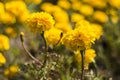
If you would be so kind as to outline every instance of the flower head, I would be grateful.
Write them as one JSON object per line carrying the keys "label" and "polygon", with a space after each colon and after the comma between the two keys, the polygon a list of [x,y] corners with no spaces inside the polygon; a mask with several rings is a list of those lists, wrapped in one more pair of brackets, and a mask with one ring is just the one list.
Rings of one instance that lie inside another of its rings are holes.
{"label": "flower head", "polygon": [[62,42],[65,46],[74,51],[78,50],[79,49],[80,50],[90,48],[92,43],[94,43],[94,42],[96,39],[96,35],[94,30],[89,23],[89,22],[83,20],[79,22],[78,22],[75,27],[75,29],[71,31],[66,33],[62,40]]}
{"label": "flower head", "polygon": [[41,34],[42,31],[49,30],[52,26],[53,28],[53,26],[55,22],[53,19],[53,17],[49,14],[45,12],[36,12],[38,13],[33,13],[29,15],[25,22],[28,28],[31,28],[29,29],[33,32],[40,32]]}
{"label": "flower head", "polygon": [[5,76],[10,78],[16,75],[19,70],[19,67],[15,65],[10,66],[8,69],[7,68],[4,72],[4,74]]}
{"label": "flower head", "polygon": [[46,30],[44,35],[46,40],[46,41],[48,45],[56,45],[59,41],[61,39],[61,35],[62,31],[56,28],[51,28],[51,29],[47,31]]}
{"label": "flower head", "polygon": [[[85,69],[88,69],[89,64],[93,62],[94,62],[94,58],[96,57],[95,50],[93,49],[88,49],[85,51],[84,64]],[[74,57],[75,62],[79,65],[81,66],[82,64],[82,60],[80,51],[76,51]]]}
{"label": "flower head", "polygon": [[1,66],[6,63],[6,59],[2,54],[1,52],[0,55],[0,66]]}
{"label": "flower head", "polygon": [[10,46],[9,45],[9,40],[7,36],[0,34],[0,50],[8,50]]}

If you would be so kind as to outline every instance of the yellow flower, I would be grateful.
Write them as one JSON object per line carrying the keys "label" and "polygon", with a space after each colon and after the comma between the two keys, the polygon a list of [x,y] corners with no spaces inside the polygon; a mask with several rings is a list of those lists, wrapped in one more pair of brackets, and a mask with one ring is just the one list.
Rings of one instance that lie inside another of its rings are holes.
{"label": "yellow flower", "polygon": [[15,16],[7,12],[3,13],[5,14],[2,14],[1,18],[1,22],[5,24],[12,24],[16,22],[16,20]]}
{"label": "yellow flower", "polygon": [[0,15],[1,17],[4,12],[5,12],[4,7],[4,5],[1,1],[0,3]]}
{"label": "yellow flower", "polygon": [[45,32],[44,36],[48,45],[55,45],[60,41],[61,37],[61,35],[62,31],[56,28],[51,28],[50,30],[46,31]]}
{"label": "yellow flower", "polygon": [[68,32],[68,31],[72,30],[72,29],[69,23],[59,23],[59,22],[55,24],[55,28],[59,29],[64,33]]}
{"label": "yellow flower", "polygon": [[83,20],[84,21],[77,22],[77,23],[74,30],[70,31],[66,33],[62,40],[62,42],[65,46],[74,51],[79,50],[90,48],[92,43],[94,43],[94,42],[96,39],[96,35],[93,28],[91,26],[88,22]]}
{"label": "yellow flower", "polygon": [[15,15],[16,16],[20,16],[23,12],[27,10],[26,4],[21,0],[15,0],[13,1],[7,2],[5,5],[5,7],[6,11],[7,11]]}
{"label": "yellow flower", "polygon": [[103,33],[103,30],[101,25],[94,23],[92,23],[91,26],[94,30],[95,36],[96,34],[96,39],[99,39]]}
{"label": "yellow flower", "polygon": [[11,27],[7,27],[5,30],[6,34],[15,38],[17,35],[16,31]]}
{"label": "yellow flower", "polygon": [[84,19],[84,16],[78,13],[72,13],[71,16],[71,21],[73,22],[77,22]]}
{"label": "yellow flower", "polygon": [[88,16],[92,15],[94,10],[93,11],[93,7],[89,5],[81,5],[80,9],[79,10],[83,15]]}
{"label": "yellow flower", "polygon": [[102,8],[106,7],[107,3],[107,0],[84,0],[82,1],[93,6],[94,7],[98,8]]}
{"label": "yellow flower", "polygon": [[66,11],[62,10],[58,11],[55,11],[53,14],[54,17],[56,22],[68,23],[69,21],[69,17]]}
{"label": "yellow flower", "polygon": [[8,69],[7,68],[4,72],[4,75],[9,78],[10,78],[16,75],[19,70],[19,67],[15,65],[10,66]]}
{"label": "yellow flower", "polygon": [[4,64],[6,63],[6,59],[2,54],[1,52],[0,55],[0,67]]}
{"label": "yellow flower", "polygon": [[81,2],[78,0],[73,1],[75,0],[73,0],[72,4],[70,5],[72,5],[72,9],[75,10],[79,10],[81,6]]}
{"label": "yellow flower", "polygon": [[[84,65],[85,69],[88,69],[90,63],[95,62],[94,59],[96,57],[95,50],[93,49],[87,49],[86,51],[85,49],[84,61]],[[74,54],[74,59],[77,64],[81,66],[82,64],[82,60],[80,51],[76,51]]]}
{"label": "yellow flower", "polygon": [[7,36],[0,34],[0,50],[8,50],[10,46],[9,45],[9,40]]}
{"label": "yellow flower", "polygon": [[94,11],[93,17],[95,20],[100,22],[105,23],[108,21],[108,17],[104,12],[100,11],[96,11],[95,13]]}
{"label": "yellow flower", "polygon": [[25,22],[28,28],[31,28],[29,29],[33,32],[40,32],[41,33],[43,31],[48,30],[52,27],[54,26],[55,21],[54,21],[52,16],[49,14],[45,12],[36,12],[38,13],[33,13],[29,15]]}
{"label": "yellow flower", "polygon": [[111,6],[118,8],[120,8],[120,0],[108,0],[108,2],[109,2]]}
{"label": "yellow flower", "polygon": [[58,0],[58,3],[57,1],[58,6],[59,6],[65,9],[70,9],[71,5],[69,1],[67,0]]}
{"label": "yellow flower", "polygon": [[41,4],[40,8],[45,11],[51,14],[51,12],[52,14],[54,10],[53,7],[54,5],[51,3],[46,2],[42,4]]}
{"label": "yellow flower", "polygon": [[18,21],[21,22],[25,22],[25,21],[29,15],[30,13],[29,14],[28,10],[24,10],[24,12],[19,16],[18,17]]}

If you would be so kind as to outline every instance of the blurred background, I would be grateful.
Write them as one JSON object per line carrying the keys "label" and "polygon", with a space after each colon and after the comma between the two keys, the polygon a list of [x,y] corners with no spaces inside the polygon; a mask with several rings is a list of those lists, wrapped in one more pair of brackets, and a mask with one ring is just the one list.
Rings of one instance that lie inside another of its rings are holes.
{"label": "blurred background", "polygon": [[[36,12],[45,11],[51,14],[55,20],[55,26],[56,28],[64,30],[65,32],[69,29],[68,27],[74,28],[74,24],[78,21],[83,20],[90,22],[91,26],[98,26],[103,29],[103,34],[100,39],[96,41],[94,45],[92,46],[96,51],[96,55],[97,55],[95,59],[98,70],[98,73],[103,76],[110,78],[114,80],[120,80],[120,0],[0,0],[0,80],[28,80],[30,80],[25,77],[26,75],[28,78],[28,74],[21,73],[17,73],[19,69],[21,64],[25,64],[26,62],[30,62],[31,60],[26,54],[21,45],[20,39],[19,36],[21,31],[25,33],[25,43],[29,49],[33,56],[34,56],[38,55],[39,51],[44,49],[43,48],[43,41],[39,41],[41,40],[41,38],[39,34],[36,35],[30,32],[28,28],[26,27],[24,22],[29,14]],[[90,64],[89,68],[94,70],[94,68],[93,64]],[[15,77],[13,78],[11,79],[11,77]],[[107,80],[105,79],[103,78],[103,80]],[[18,74],[15,76],[13,75]],[[33,80],[35,79],[30,79]]]}

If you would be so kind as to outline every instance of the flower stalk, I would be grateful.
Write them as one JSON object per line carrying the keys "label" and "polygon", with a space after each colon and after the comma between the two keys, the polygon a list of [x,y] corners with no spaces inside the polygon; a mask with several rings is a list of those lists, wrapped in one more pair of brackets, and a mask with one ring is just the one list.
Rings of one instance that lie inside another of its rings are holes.
{"label": "flower stalk", "polygon": [[80,52],[81,54],[82,62],[81,69],[82,67],[81,74],[81,80],[84,80],[84,65],[85,55],[84,57],[85,53],[85,50],[81,50]]}
{"label": "flower stalk", "polygon": [[40,65],[43,65],[42,62],[33,56],[31,54],[27,49],[24,44],[24,40],[23,36],[24,38],[24,33],[22,31],[20,34],[20,38],[22,45],[22,46],[31,59],[33,60]]}

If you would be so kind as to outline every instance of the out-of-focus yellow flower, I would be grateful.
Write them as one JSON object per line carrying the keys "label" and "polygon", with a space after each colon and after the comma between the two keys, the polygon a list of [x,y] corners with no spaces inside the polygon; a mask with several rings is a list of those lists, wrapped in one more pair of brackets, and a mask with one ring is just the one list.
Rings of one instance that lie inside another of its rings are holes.
{"label": "out-of-focus yellow flower", "polygon": [[4,5],[1,1],[0,3],[0,15],[1,17],[4,12],[5,12],[4,7]]}
{"label": "out-of-focus yellow flower", "polygon": [[7,24],[12,24],[16,22],[16,20],[15,16],[7,12],[5,12],[5,13],[1,15],[1,19],[0,19],[2,23]]}
{"label": "out-of-focus yellow flower", "polygon": [[7,27],[5,30],[6,34],[15,38],[17,35],[16,31],[11,27]]}
{"label": "out-of-focus yellow flower", "polygon": [[80,12],[86,16],[92,15],[94,10],[93,11],[93,7],[89,5],[81,5],[80,9],[79,10]]}
{"label": "out-of-focus yellow flower", "polygon": [[108,17],[104,12],[100,11],[95,11],[93,15],[93,18],[97,21],[104,23],[106,23],[108,21]]}
{"label": "out-of-focus yellow flower", "polygon": [[51,13],[49,14],[53,13],[54,9],[53,8],[54,5],[51,3],[46,2],[46,3],[41,4],[40,8],[46,12]]}
{"label": "out-of-focus yellow flower", "polygon": [[33,32],[40,32],[41,33],[43,31],[48,30],[52,27],[53,27],[55,22],[53,18],[49,13],[43,12],[36,12],[38,13],[33,13],[29,15],[25,22],[28,28],[31,28],[29,29]]}
{"label": "out-of-focus yellow flower", "polygon": [[0,50],[8,50],[10,46],[9,45],[9,38],[7,36],[0,34]]}
{"label": "out-of-focus yellow flower", "polygon": [[111,6],[118,8],[120,8],[120,0],[108,0],[108,2],[109,2]]}
{"label": "out-of-focus yellow flower", "polygon": [[70,31],[67,33],[65,35],[62,40],[63,44],[70,49],[74,51],[79,50],[90,48],[92,43],[94,43],[94,42],[96,39],[96,35],[93,28],[91,26],[87,21],[81,20],[83,21],[77,22],[77,23],[74,30]]}
{"label": "out-of-focus yellow flower", "polygon": [[72,29],[69,23],[56,23],[55,26],[55,28],[57,28],[61,30],[61,32],[62,30],[64,34],[65,33],[71,30],[72,30]]}
{"label": "out-of-focus yellow flower", "polygon": [[6,63],[6,59],[2,54],[1,52],[0,55],[0,67],[4,64]]}
{"label": "out-of-focus yellow flower", "polygon": [[46,30],[44,35],[46,40],[46,41],[48,45],[55,45],[60,41],[61,37],[61,35],[62,31],[56,28],[51,28],[51,29],[47,31]]}
{"label": "out-of-focus yellow flower", "polygon": [[8,77],[9,78],[13,77],[14,76],[18,73],[19,69],[19,67],[15,65],[10,66],[8,69],[7,68],[4,72],[4,76]]}
{"label": "out-of-focus yellow flower", "polygon": [[119,19],[118,14],[118,12],[114,9],[109,9],[111,10],[107,13],[110,15],[110,18],[113,23],[117,23]]}
{"label": "out-of-focus yellow flower", "polygon": [[27,10],[26,4],[21,0],[15,0],[13,1],[7,2],[5,5],[5,7],[6,11],[7,11],[15,15],[16,16],[20,16],[23,12]]}
{"label": "out-of-focus yellow flower", "polygon": [[58,3],[57,1],[58,6],[63,7],[61,8],[67,9],[67,10],[71,8],[71,5],[69,1],[67,0],[58,0]]}
{"label": "out-of-focus yellow flower", "polygon": [[18,18],[18,21],[22,23],[23,22],[26,20],[30,13],[28,11],[24,11]]}
{"label": "out-of-focus yellow flower", "polygon": [[91,26],[94,30],[95,36],[96,34],[96,39],[99,39],[103,33],[103,30],[101,25],[94,23],[92,23]]}
{"label": "out-of-focus yellow flower", "polygon": [[71,16],[71,21],[73,22],[77,22],[84,19],[84,16],[78,13],[72,13]]}
{"label": "out-of-focus yellow flower", "polygon": [[71,6],[72,4],[72,9],[75,10],[79,10],[81,6],[81,2],[78,0],[73,1],[75,0],[73,0]]}
{"label": "out-of-focus yellow flower", "polygon": [[66,13],[63,9],[62,11],[57,11],[53,13],[54,18],[56,22],[68,23],[69,22],[69,18],[67,12]]}
{"label": "out-of-focus yellow flower", "polygon": [[[85,51],[84,60],[84,65],[85,69],[88,69],[90,63],[95,62],[94,59],[96,57],[95,50],[93,49],[88,49]],[[74,59],[77,64],[81,66],[82,64],[82,60],[80,51],[76,51],[74,57]]]}
{"label": "out-of-focus yellow flower", "polygon": [[106,7],[107,3],[107,0],[84,0],[82,1],[93,6],[94,7],[98,8],[102,8]]}

